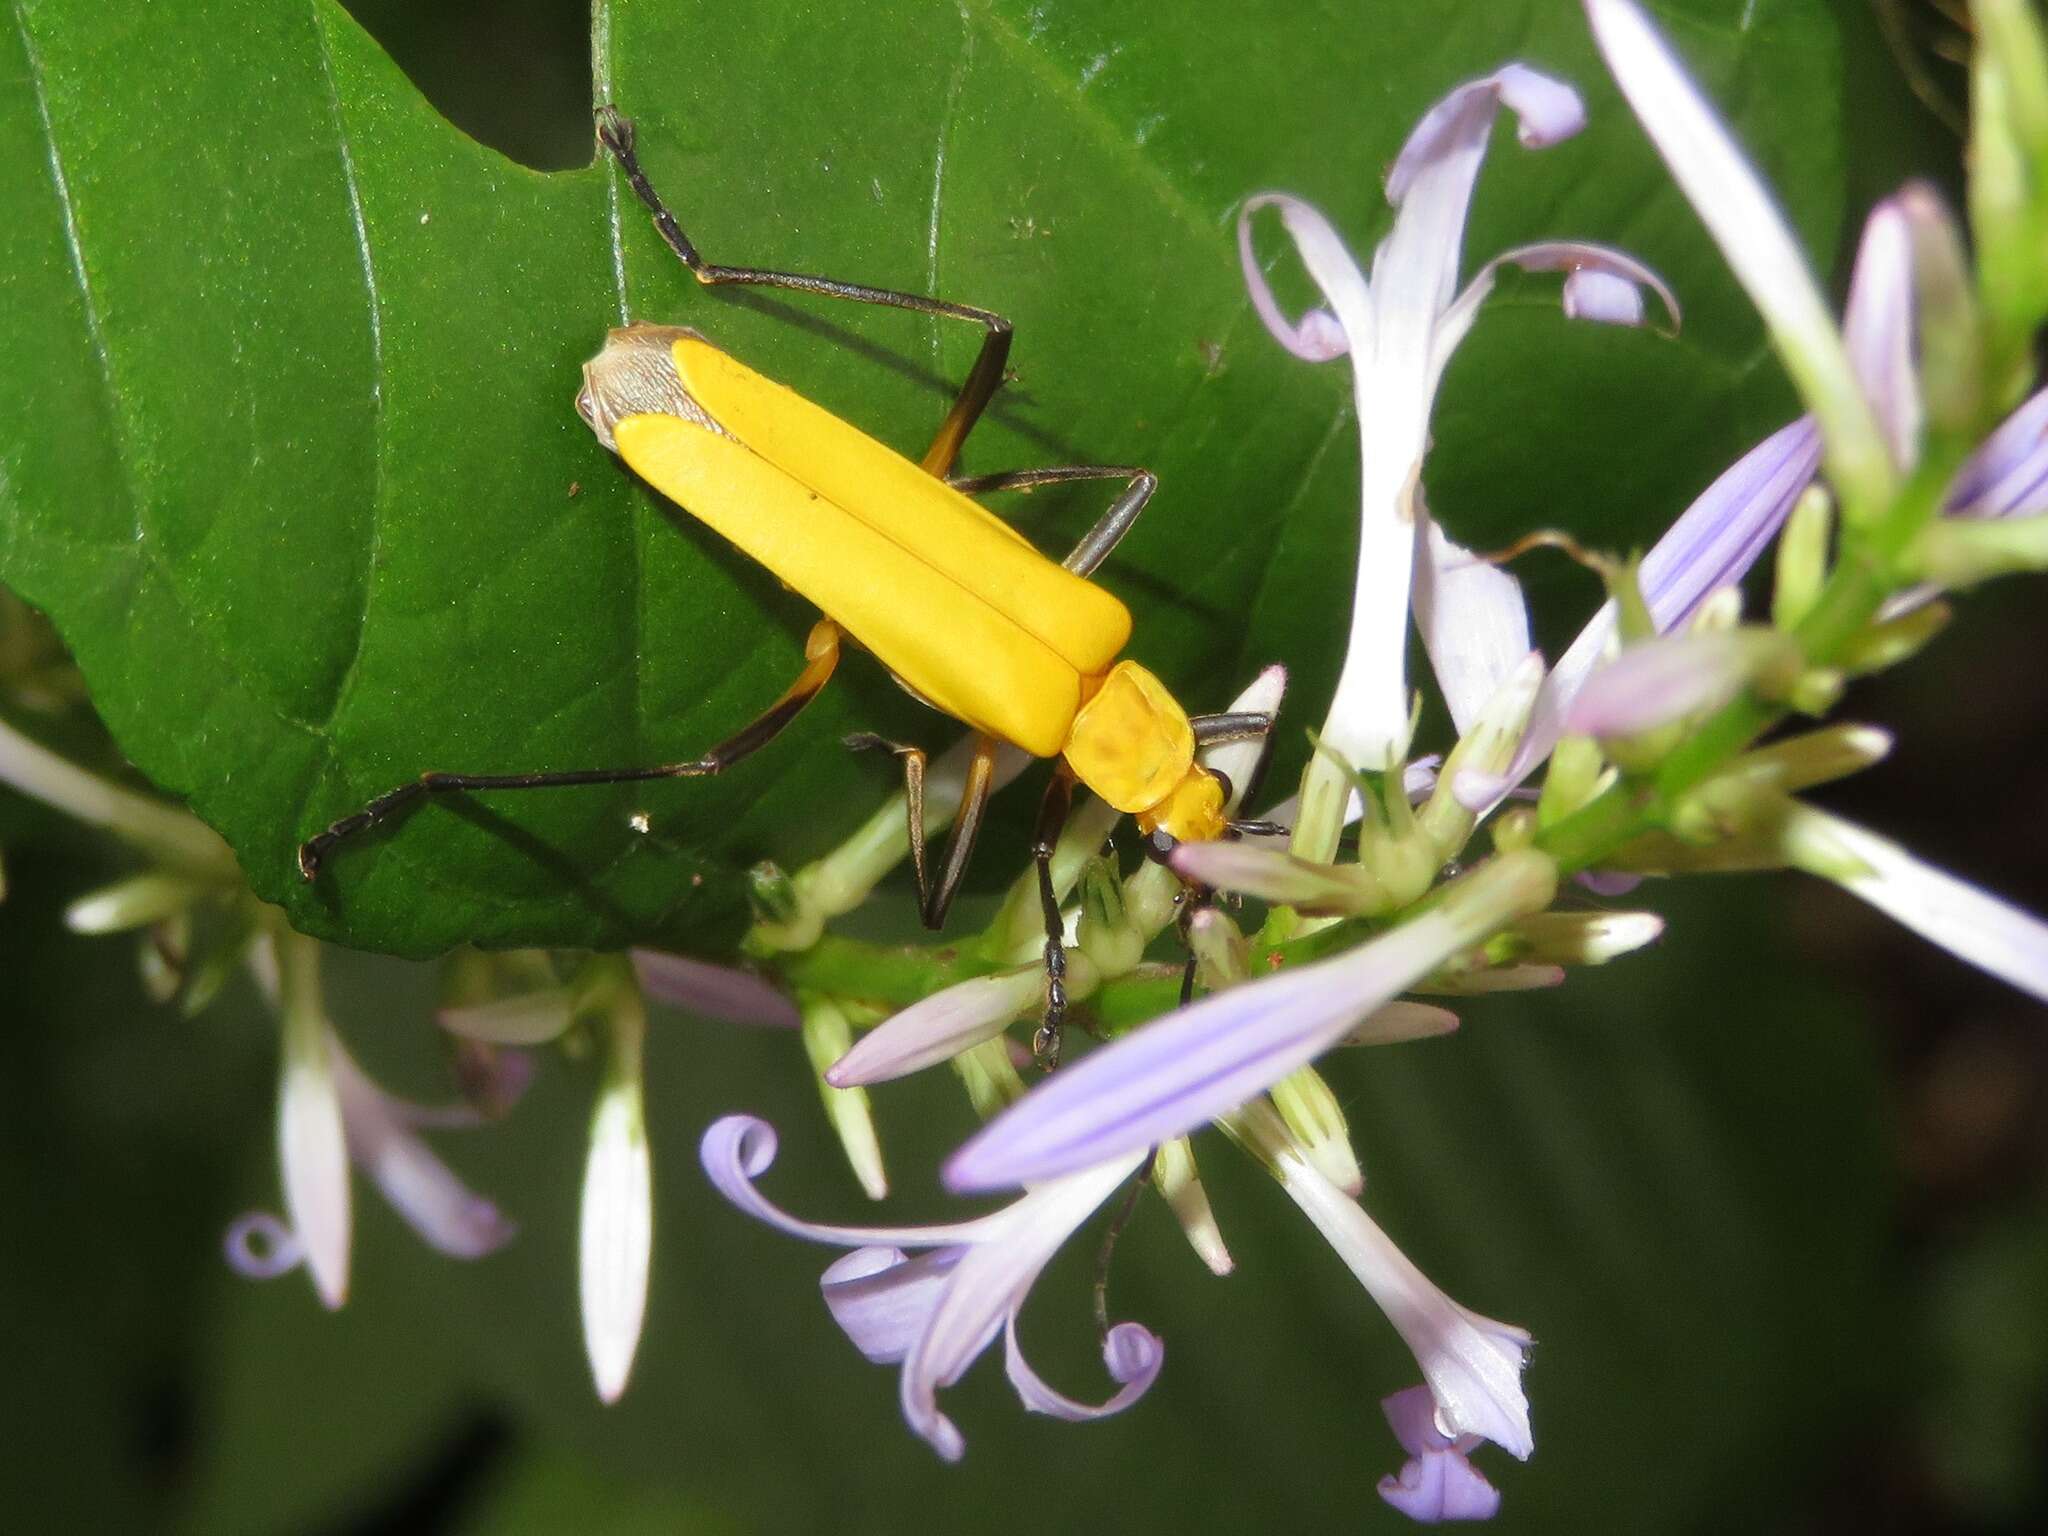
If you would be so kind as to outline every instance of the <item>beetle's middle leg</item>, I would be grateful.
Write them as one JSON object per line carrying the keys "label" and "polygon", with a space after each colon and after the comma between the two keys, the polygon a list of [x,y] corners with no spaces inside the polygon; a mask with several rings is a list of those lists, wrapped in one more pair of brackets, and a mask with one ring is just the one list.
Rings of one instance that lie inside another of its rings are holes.
{"label": "beetle's middle leg", "polygon": [[664,241],[700,284],[760,286],[906,310],[980,325],[985,332],[980,350],[953,403],[920,463],[929,473],[942,477],[951,470],[967,437],[1002,384],[1013,332],[1010,320],[992,311],[928,296],[855,284],[827,277],[713,264],[705,261],[653,187],[637,158],[633,122],[608,105],[597,109],[598,140],[615,159],[639,200],[647,207]]}
{"label": "beetle's middle leg", "polygon": [[303,880],[314,881],[327,854],[338,843],[380,823],[424,797],[445,792],[518,790],[651,781],[718,774],[762,747],[787,727],[830,680],[840,655],[842,633],[836,621],[821,618],[806,640],[804,668],[777,702],[747,726],[689,761],[643,767],[545,771],[510,774],[472,774],[429,771],[372,799],[359,810],[338,820],[300,845],[297,858]]}

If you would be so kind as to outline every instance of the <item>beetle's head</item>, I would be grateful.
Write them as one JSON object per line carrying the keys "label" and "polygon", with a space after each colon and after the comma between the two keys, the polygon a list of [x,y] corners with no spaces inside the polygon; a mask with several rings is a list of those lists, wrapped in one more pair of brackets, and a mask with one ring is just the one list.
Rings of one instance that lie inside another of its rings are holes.
{"label": "beetle's head", "polygon": [[714,424],[682,385],[674,363],[673,346],[678,339],[696,334],[683,328],[638,323],[610,331],[600,352],[582,366],[583,384],[575,399],[576,411],[606,448],[616,451],[613,427],[628,416],[655,413],[674,415],[709,427]]}

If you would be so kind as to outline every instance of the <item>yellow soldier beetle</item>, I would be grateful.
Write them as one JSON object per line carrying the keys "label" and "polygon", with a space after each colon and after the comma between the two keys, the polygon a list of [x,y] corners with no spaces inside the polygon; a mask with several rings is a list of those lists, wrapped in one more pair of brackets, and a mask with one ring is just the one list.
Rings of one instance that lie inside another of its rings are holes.
{"label": "yellow soldier beetle", "polygon": [[[1088,579],[1144,509],[1158,483],[1148,470],[1122,466],[1054,466],[967,477],[950,475],[966,438],[1003,381],[1013,327],[994,312],[929,297],[798,274],[711,265],[703,260],[639,167],[632,123],[608,107],[598,113],[598,136],[648,210],[667,245],[701,284],[770,287],[960,319],[985,328],[980,353],[931,444],[916,464],[795,392],[758,374],[691,329],[636,322],[612,331],[585,369],[575,408],[600,441],[645,481],[814,602],[825,615],[809,633],[801,674],[770,710],[691,761],[641,767],[489,774],[430,771],[379,796],[300,845],[299,871],[310,882],[333,846],[430,794],[622,783],[720,774],[784,729],[831,678],[846,635],[874,654],[908,692],[977,732],[962,797],[936,880],[927,869],[923,832],[924,752],[862,733],[847,744],[894,751],[905,764],[910,849],[924,923],[939,928],[963,874],[984,813],[1001,742],[1057,762],[1032,839],[1045,925],[1046,1007],[1035,1045],[1042,1065],[1055,1064],[1066,1005],[1061,920],[1050,860],[1076,781],[1137,821],[1155,855],[1182,840],[1212,840],[1238,829],[1225,815],[1230,786],[1195,760],[1196,745],[1264,734],[1271,721],[1261,714],[1188,715],[1151,671],[1119,656],[1133,627],[1124,603]],[[1064,562],[1056,564],[968,495],[1088,479],[1125,479],[1126,487]]]}

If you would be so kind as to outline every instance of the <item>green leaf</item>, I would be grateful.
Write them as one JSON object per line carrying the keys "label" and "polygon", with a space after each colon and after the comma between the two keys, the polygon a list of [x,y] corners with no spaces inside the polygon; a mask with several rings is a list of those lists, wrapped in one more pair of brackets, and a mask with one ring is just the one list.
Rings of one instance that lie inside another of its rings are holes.
{"label": "green leaf", "polygon": [[[458,942],[727,945],[745,917],[738,873],[763,856],[799,862],[847,831],[887,786],[887,766],[836,745],[855,726],[940,745],[954,733],[859,659],[784,741],[723,780],[487,797],[423,809],[341,853],[313,889],[295,878],[297,841],[423,768],[493,772],[682,760],[752,718],[792,677],[809,615],[792,593],[632,483],[572,415],[578,365],[625,314],[685,322],[904,449],[918,448],[973,353],[969,328],[896,313],[696,289],[604,167],[537,175],[456,133],[331,0],[107,8],[77,0],[16,0],[0,41],[0,288],[0,576],[58,622],[123,749],[233,843],[255,888],[310,932],[417,955]],[[1317,200],[1363,250],[1385,225],[1379,178],[1416,116],[1449,85],[1519,56],[1580,84],[1595,126],[1573,145],[1530,156],[1503,131],[1486,174],[1468,263],[1513,240],[1570,233],[1632,246],[1662,268],[1691,308],[1685,340],[1566,327],[1534,284],[1505,297],[1449,380],[1429,488],[1454,532],[1560,522],[1589,538],[1639,542],[1789,407],[1748,311],[1597,70],[1576,7],[1497,1],[1266,17],[1214,0],[1136,27],[1120,14],[995,1],[758,7],[617,2],[598,6],[598,89],[638,118],[649,169],[712,260],[828,273],[991,305],[1017,321],[1016,378],[969,449],[971,469],[1081,460],[1149,462],[1166,489],[1103,577],[1138,613],[1135,653],[1200,709],[1221,706],[1261,661],[1289,662],[1303,724],[1320,712],[1344,628],[1354,485],[1344,367],[1307,368],[1274,348],[1247,311],[1231,242],[1234,207],[1248,191],[1282,186]],[[1667,20],[1759,153],[1815,250],[1833,249],[1842,134],[1829,16],[1788,0],[1695,0]],[[1092,521],[1100,490],[1018,500],[1018,523],[1054,550]],[[1011,872],[1002,821],[986,837],[984,870]]]}

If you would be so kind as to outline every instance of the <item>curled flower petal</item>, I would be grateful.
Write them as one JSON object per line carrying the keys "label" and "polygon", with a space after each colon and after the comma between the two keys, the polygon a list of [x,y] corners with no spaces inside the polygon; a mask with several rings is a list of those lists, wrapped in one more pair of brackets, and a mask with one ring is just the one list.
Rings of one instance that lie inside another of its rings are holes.
{"label": "curled flower petal", "polygon": [[[1001,1211],[971,1221],[923,1228],[859,1228],[810,1223],[788,1215],[763,1197],[752,1182],[772,1165],[777,1138],[771,1125],[737,1114],[714,1123],[701,1141],[700,1158],[715,1187],[738,1208],[795,1236],[858,1249],[828,1269],[824,1282],[827,1303],[859,1349],[878,1362],[903,1361],[898,1393],[906,1422],[948,1461],[965,1453],[959,1430],[938,1409],[936,1399],[1015,1318],[1038,1274],[1075,1229],[1138,1168],[1140,1152],[1035,1187]],[[1095,1410],[1060,1397],[1030,1372],[1011,1342],[1009,1371],[1029,1409],[1084,1417],[1119,1410],[1141,1395],[1157,1371],[1157,1341],[1142,1331],[1113,1335],[1108,1364],[1125,1389]],[[907,1247],[934,1248],[922,1258],[906,1259],[898,1250]]]}
{"label": "curled flower petal", "polygon": [[1043,968],[1035,963],[951,985],[900,1011],[865,1035],[823,1074],[827,1083],[838,1089],[894,1080],[945,1060],[997,1034],[1038,1000],[1043,987]]}
{"label": "curled flower petal", "polygon": [[855,1250],[829,1265],[820,1280],[821,1292],[834,1319],[865,1358],[876,1364],[899,1364],[928,1327],[945,1285],[964,1250],[956,1245],[932,1250],[913,1259],[896,1247],[870,1247]]}
{"label": "curled flower petal", "polygon": [[1449,885],[1438,905],[1348,953],[1220,992],[1122,1038],[1053,1076],[962,1145],[945,1167],[945,1183],[956,1191],[982,1190],[1035,1181],[1139,1153],[1163,1140],[1193,1130],[1271,1086],[1339,1041],[1392,996],[1513,918],[1546,906],[1556,884],[1550,860],[1526,850],[1498,857]]}
{"label": "curled flower petal", "polygon": [[1500,1495],[1466,1458],[1477,1437],[1446,1438],[1435,1426],[1435,1404],[1427,1386],[1415,1386],[1384,1399],[1381,1405],[1396,1436],[1410,1456],[1398,1475],[1382,1478],[1377,1491],[1388,1504],[1421,1523],[1490,1519],[1499,1511]]}
{"label": "curled flower petal", "polygon": [[[905,1360],[899,1396],[906,1419],[947,1460],[957,1460],[964,1449],[956,1429],[936,1408],[936,1389],[953,1384],[992,1338],[996,1325],[1010,1325],[1035,1279],[1066,1239],[1139,1166],[1139,1154],[1116,1159],[1036,1187],[999,1215],[999,1236],[968,1246],[934,1313],[928,1329]],[[1012,1355],[1013,1381],[1017,1361]]]}
{"label": "curled flower petal", "polygon": [[1676,296],[1655,270],[1622,251],[1592,242],[1545,240],[1509,249],[1484,264],[1444,312],[1435,344],[1435,371],[1440,372],[1475,320],[1481,304],[1495,286],[1500,268],[1511,265],[1526,271],[1562,271],[1568,274],[1560,298],[1567,319],[1632,326],[1640,325],[1644,316],[1642,289],[1656,292],[1674,334],[1683,320]]}
{"label": "curled flower petal", "polygon": [[245,1213],[230,1223],[223,1236],[224,1261],[237,1273],[252,1280],[270,1280],[291,1272],[304,1262],[305,1251],[297,1236],[285,1221],[273,1213],[259,1210]]}
{"label": "curled flower petal", "polygon": [[[1353,346],[1369,343],[1371,321],[1365,278],[1334,228],[1318,210],[1299,199],[1280,193],[1261,193],[1248,198],[1239,211],[1237,234],[1241,267],[1253,305],[1271,335],[1289,352],[1309,362],[1328,361],[1345,354]],[[1265,207],[1278,208],[1285,228],[1293,236],[1305,266],[1332,301],[1341,305],[1337,314],[1321,309],[1309,311],[1300,322],[1289,321],[1281,311],[1254,253],[1251,236],[1251,216]]]}
{"label": "curled flower petal", "polygon": [[773,1166],[779,1140],[772,1124],[749,1115],[728,1115],[710,1125],[700,1142],[700,1161],[711,1184],[726,1200],[747,1215],[792,1236],[810,1241],[854,1248],[885,1246],[924,1248],[971,1242],[986,1236],[991,1216],[958,1223],[905,1227],[847,1226],[807,1222],[784,1211],[762,1195],[753,1182]]}
{"label": "curled flower petal", "polygon": [[1919,860],[1900,846],[1851,822],[1806,806],[1793,806],[1784,830],[1788,854],[1800,867],[1831,880],[1920,935],[1971,964],[2042,1001],[2048,1002],[2048,923],[2003,900]]}
{"label": "curled flower petal", "polygon": [[1090,1422],[1122,1412],[1144,1395],[1155,1381],[1164,1362],[1164,1341],[1140,1324],[1125,1321],[1111,1327],[1103,1342],[1104,1367],[1121,1389],[1102,1404],[1086,1404],[1059,1393],[1037,1375],[1023,1355],[1016,1336],[1016,1316],[1012,1312],[1004,1329],[1006,1374],[1026,1409],[1070,1422]]}
{"label": "curled flower petal", "polygon": [[1456,87],[1424,114],[1408,137],[1387,179],[1388,201],[1400,205],[1412,184],[1427,170],[1453,156],[1482,151],[1497,104],[1516,114],[1518,140],[1524,148],[1546,148],[1579,133],[1587,120],[1581,97],[1567,84],[1521,64],[1510,63],[1493,74]]}
{"label": "curled flower petal", "polygon": [[769,983],[751,972],[656,950],[641,948],[630,951],[633,969],[647,997],[692,1014],[722,1022],[781,1028],[797,1028],[802,1020],[794,1003]]}

